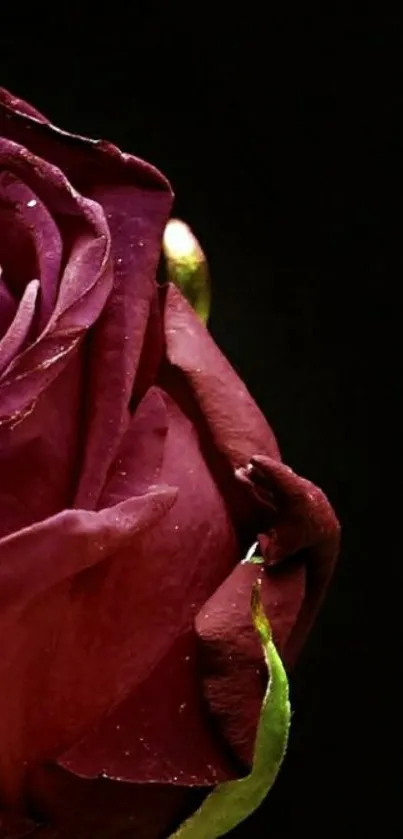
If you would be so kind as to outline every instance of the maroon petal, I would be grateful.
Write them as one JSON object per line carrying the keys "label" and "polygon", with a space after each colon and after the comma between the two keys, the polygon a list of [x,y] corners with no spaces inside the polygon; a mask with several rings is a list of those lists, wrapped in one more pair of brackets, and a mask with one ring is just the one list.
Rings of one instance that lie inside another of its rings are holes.
{"label": "maroon petal", "polygon": [[[140,785],[101,778],[88,780],[80,778],[56,765],[48,765],[37,769],[29,787],[37,811],[38,835],[34,832],[31,839],[101,839],[160,839],[170,834],[200,803],[206,791],[191,790],[178,786],[154,784]],[[39,826],[42,820],[43,828]]]}
{"label": "maroon petal", "polygon": [[46,122],[46,118],[35,108],[30,104],[14,95],[5,89],[0,87],[0,103],[5,105],[12,110],[17,111],[28,116],[33,117],[38,120]]}
{"label": "maroon petal", "polygon": [[[7,654],[0,663],[7,677],[8,690],[0,709],[3,773],[0,760],[0,784],[10,797],[21,781],[23,759],[30,766],[56,756],[83,737],[87,731],[138,687],[165,656],[178,637],[191,627],[196,612],[238,562],[238,547],[226,506],[202,458],[196,433],[191,424],[166,395],[160,394],[165,404],[169,424],[164,449],[158,481],[180,487],[174,507],[163,516],[154,527],[147,516],[147,529],[137,530],[130,513],[131,504],[152,503],[153,492],[94,514],[70,511],[41,526],[37,526],[0,542],[0,551],[14,547],[14,555],[5,554],[2,566],[0,611],[2,632],[7,636]],[[136,464],[130,453],[137,450],[144,481],[149,461],[143,436],[148,434],[147,424],[141,422],[132,429],[136,444],[126,449],[127,492],[136,486]],[[148,438],[152,443],[161,424],[157,409],[158,400],[151,394],[148,408],[145,400],[142,410],[157,418]],[[92,565],[101,554],[105,561],[78,573],[86,556],[83,568]],[[101,523],[108,522],[105,534]],[[27,538],[26,550],[21,539]],[[37,545],[32,537],[38,533]]]}
{"label": "maroon petal", "polygon": [[14,319],[8,330],[0,341],[0,374],[7,367],[24,346],[32,328],[35,315],[35,311],[40,285],[38,280],[33,279],[26,287]]}
{"label": "maroon petal", "polygon": [[133,415],[126,433],[122,441],[116,460],[113,464],[99,502],[99,509],[112,506],[128,497],[145,492],[150,486],[158,483],[160,478],[169,423],[166,401],[158,388],[154,387],[149,389]]}
{"label": "maroon petal", "polygon": [[295,661],[304,643],[322,602],[332,575],[339,551],[340,537],[340,527],[334,511],[324,493],[309,481],[298,476],[288,467],[268,457],[259,455],[252,458],[249,468],[240,474],[241,479],[249,483],[250,491],[258,497],[262,497],[262,493],[269,493],[277,509],[277,519],[275,525],[268,534],[261,536],[260,541],[268,569],[294,556],[304,562],[306,569],[306,592],[303,605],[286,647],[287,662],[291,664]]}
{"label": "maroon petal", "polygon": [[180,369],[185,376],[199,405],[212,436],[216,447],[227,459],[234,468],[246,465],[252,455],[258,451],[275,458],[279,457],[278,447],[272,431],[244,385],[221,353],[206,329],[175,286],[170,285],[167,290],[164,321],[168,358],[172,365]]}
{"label": "maroon petal", "polygon": [[[51,315],[57,298],[62,264],[62,241],[60,232],[48,209],[38,196],[29,186],[7,171],[0,178],[0,218],[2,218],[2,240],[0,246],[0,262],[6,270],[7,281],[17,287],[13,289],[19,297],[23,292],[25,285],[35,278],[40,278],[40,310],[38,314],[37,334],[41,332]],[[24,239],[28,253],[24,255]],[[7,219],[8,229],[4,226]]]}
{"label": "maroon petal", "polygon": [[93,332],[88,375],[90,384],[87,395],[87,444],[83,458],[83,469],[75,505],[93,508],[97,505],[107,473],[114,459],[129,420],[129,405],[155,290],[155,275],[160,253],[162,235],[172,202],[172,196],[168,183],[155,168],[129,155],[123,154],[110,143],[89,140],[60,131],[49,123],[39,122],[27,115],[27,109],[20,106],[8,94],[3,94],[3,106],[0,99],[0,132],[60,168],[79,192],[97,201],[104,209],[111,234],[115,277],[113,293],[99,324]]}
{"label": "maroon petal", "polygon": [[[116,455],[120,435],[124,432],[130,417],[129,409],[135,378],[139,365],[155,294],[155,276],[160,253],[161,238],[170,207],[170,193],[142,191],[129,183],[97,188],[93,194],[105,209],[112,237],[113,254],[115,263],[115,282],[113,292],[102,318],[93,335],[90,372],[88,444],[86,448],[82,474],[76,504],[94,506],[104,483],[107,470]],[[111,424],[117,433],[112,437],[109,431]],[[122,179],[125,174],[122,161]]]}
{"label": "maroon petal", "polygon": [[0,139],[0,162],[14,175],[29,186],[33,194],[46,203],[53,215],[57,216],[59,227],[63,229],[66,249],[66,263],[52,316],[40,337],[21,354],[16,357],[0,378],[1,424],[12,422],[30,410],[45,386],[51,382],[66,365],[78,342],[100,314],[111,289],[112,277],[109,255],[110,238],[103,212],[99,206],[77,195],[62,173],[57,169],[14,143]]}
{"label": "maroon petal", "polygon": [[[64,270],[55,289],[56,276],[46,273],[52,261],[46,262],[45,255],[39,262],[44,271],[43,313],[48,324],[35,341],[26,341],[35,313],[25,297],[1,343],[5,366],[0,375],[0,455],[2,474],[1,506],[2,510],[1,535],[14,531],[53,514],[71,503],[79,458],[81,454],[82,420],[82,341],[104,307],[112,285],[112,275],[109,251],[109,234],[102,209],[93,202],[79,197],[59,170],[12,142],[0,139],[0,158],[13,177],[12,184],[24,184],[47,210],[40,213],[39,220],[44,223],[42,243],[55,248],[53,271],[57,271],[57,254],[58,240],[48,216],[56,219],[64,247]],[[57,298],[50,317],[46,307],[52,306],[55,291]]]}
{"label": "maroon petal", "polygon": [[[130,697],[95,729],[89,732],[85,739],[57,759],[58,764],[73,773],[85,778],[108,777],[113,780],[140,783],[157,783],[181,786],[208,787],[236,775],[235,767],[231,764],[225,751],[225,742],[217,737],[204,702],[199,676],[195,634],[193,628],[182,635],[170,648],[167,653]],[[161,696],[161,686],[166,688]]]}
{"label": "maroon petal", "polygon": [[4,280],[3,270],[0,264],[0,336],[2,336],[6,333],[12,322],[16,314],[18,305],[16,300],[10,291]]}
{"label": "maroon petal", "polygon": [[[196,627],[201,643],[202,667],[204,690],[211,712],[218,723],[220,731],[239,759],[250,766],[262,700],[267,681],[267,672],[264,666],[260,644],[253,626],[251,614],[251,595],[253,583],[262,575],[261,567],[251,564],[240,564],[206,603],[197,616]],[[305,596],[305,570],[302,563],[294,563],[263,575],[261,591],[263,604],[271,624],[275,641],[280,652],[284,655]]]}
{"label": "maroon petal", "polygon": [[266,675],[262,670],[262,654],[251,621],[250,603],[252,582],[261,575],[263,604],[272,626],[276,644],[287,666],[292,665],[305,641],[321,603],[333,571],[339,548],[339,526],[333,510],[323,493],[310,482],[299,477],[278,460],[258,455],[252,458],[248,467],[238,470],[238,476],[262,508],[268,507],[268,520],[274,521],[268,532],[260,536],[260,547],[265,559],[265,566],[241,564],[215,593],[198,615],[196,625],[202,644],[205,693],[212,712],[219,722],[221,730],[238,755],[247,763],[251,761],[257,721],[262,700]]}
{"label": "maroon petal", "polygon": [[[213,787],[217,783],[237,775],[229,760],[224,745],[212,727],[201,689],[195,633],[191,630],[180,638],[137,690],[82,741],[60,757],[57,762],[59,769],[48,766],[33,772],[28,782],[31,799],[46,819],[52,817],[52,823],[68,824],[72,832],[88,820],[99,819],[107,835],[112,835],[117,821],[135,831],[138,838],[168,833],[167,828],[174,819],[180,820],[183,805],[196,806],[195,791]],[[109,798],[95,809],[87,803],[83,813],[77,814],[77,798],[82,799],[88,789],[95,791],[97,785]],[[111,802],[115,805],[118,794],[125,803],[114,811]],[[58,793],[55,797],[55,779]],[[98,833],[92,820],[92,829]]]}
{"label": "maroon petal", "polygon": [[[7,684],[7,691],[0,693],[0,723],[2,748],[0,754],[0,786],[3,799],[13,800],[18,790],[27,761],[36,760],[62,743],[67,745],[71,734],[83,733],[94,718],[118,699],[117,679],[123,681],[125,670],[124,661],[133,628],[125,613],[126,625],[118,627],[114,635],[110,622],[114,620],[108,599],[108,588],[102,593],[102,581],[108,578],[109,560],[122,555],[132,557],[141,535],[166,513],[176,498],[175,490],[161,487],[98,513],[69,510],[0,541],[0,631],[2,654],[0,661],[1,681]],[[118,644],[125,632],[126,649],[116,663],[114,642]],[[83,612],[93,596],[97,603],[86,623]],[[80,589],[86,593],[86,583],[94,579],[94,585],[87,597],[80,597]],[[120,609],[119,592],[114,589],[114,612]]]}

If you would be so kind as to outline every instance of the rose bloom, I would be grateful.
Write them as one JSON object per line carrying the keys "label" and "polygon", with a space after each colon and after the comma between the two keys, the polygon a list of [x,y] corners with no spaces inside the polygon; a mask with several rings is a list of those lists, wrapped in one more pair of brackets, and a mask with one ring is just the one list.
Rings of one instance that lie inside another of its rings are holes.
{"label": "rose bloom", "polygon": [[[58,130],[31,106],[2,90],[0,96],[0,650],[0,836],[40,839],[158,839],[169,835],[217,783],[248,773],[267,674],[250,611],[251,587],[262,574],[262,598],[278,648],[287,667],[295,661],[323,597],[338,550],[338,524],[323,493],[282,464],[274,434],[248,392],[176,286],[155,283],[163,236],[173,199],[169,184],[155,168],[103,141],[93,141]],[[240,563],[249,547],[258,538],[265,567]]]}

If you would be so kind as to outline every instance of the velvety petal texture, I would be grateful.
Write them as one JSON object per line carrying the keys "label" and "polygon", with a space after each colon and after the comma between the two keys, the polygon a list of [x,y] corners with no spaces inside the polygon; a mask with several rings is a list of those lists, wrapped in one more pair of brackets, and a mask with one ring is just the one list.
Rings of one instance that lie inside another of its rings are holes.
{"label": "velvety petal texture", "polygon": [[[324,494],[283,465],[275,437],[255,402],[177,288],[155,283],[163,234],[172,203],[170,185],[155,168],[103,141],[94,141],[59,130],[30,105],[0,89],[0,683],[0,839],[129,839],[165,839],[217,783],[240,776],[249,766],[266,678],[261,649],[251,620],[250,593],[258,576],[262,577],[262,597],[278,647],[289,667],[298,655],[330,579],[338,549],[338,523]],[[263,566],[241,563],[247,549],[258,539]]]}

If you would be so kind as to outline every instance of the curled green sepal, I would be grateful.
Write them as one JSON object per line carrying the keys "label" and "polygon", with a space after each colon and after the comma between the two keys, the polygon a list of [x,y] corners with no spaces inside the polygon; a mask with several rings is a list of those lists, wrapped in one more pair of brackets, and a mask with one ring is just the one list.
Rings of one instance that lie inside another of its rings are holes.
{"label": "curled green sepal", "polygon": [[223,836],[252,814],[262,802],[271,788],[277,776],[286,751],[291,716],[287,675],[273,641],[269,622],[263,608],[260,591],[260,581],[253,586],[251,605],[254,626],[260,638],[266,663],[269,673],[269,682],[262,705],[255,743],[252,769],[249,775],[240,779],[219,784],[207,797],[199,809],[179,827],[169,839],[216,839]]}
{"label": "curled green sepal", "polygon": [[188,225],[179,219],[171,219],[166,226],[163,239],[163,250],[166,262],[168,280],[178,286],[203,323],[207,323],[209,317],[211,301],[211,293],[208,267],[205,255],[197,239]]}

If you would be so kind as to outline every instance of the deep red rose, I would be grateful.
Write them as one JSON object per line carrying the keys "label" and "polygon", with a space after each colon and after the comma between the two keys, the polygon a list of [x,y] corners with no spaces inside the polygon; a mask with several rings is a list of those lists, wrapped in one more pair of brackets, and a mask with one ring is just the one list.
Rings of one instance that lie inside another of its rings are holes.
{"label": "deep red rose", "polygon": [[301,648],[325,590],[337,553],[339,527],[324,494],[283,465],[273,433],[252,398],[175,286],[157,287],[155,276],[172,197],[168,183],[155,168],[104,143],[62,133],[28,105],[2,90],[0,104],[0,837],[31,836],[35,839],[156,839],[167,835],[216,783],[247,771],[266,679],[260,647],[251,621],[250,592],[260,567],[239,562],[258,535],[265,562],[263,601],[285,664],[291,665]]}

